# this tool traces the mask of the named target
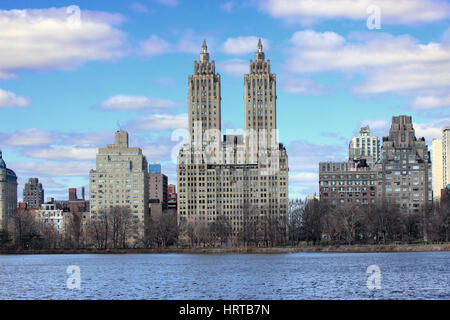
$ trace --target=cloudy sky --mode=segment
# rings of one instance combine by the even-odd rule
[[[444,126],[450,126],[450,3],[438,0],[315,0],[269,0],[229,1],[207,0],[71,1],[40,1],[2,0],[0,4],[0,147],[8,166],[19,175],[19,199],[25,181],[30,177],[38,177],[43,183],[47,195],[66,200],[68,187],[87,186],[89,170],[94,167],[97,148],[113,142],[114,133],[119,126],[130,132],[130,145],[141,147],[150,162],[160,162],[171,183],[176,183],[175,164],[170,158],[179,141],[173,131],[187,127],[187,78],[193,71],[193,61],[198,58],[202,41],[206,39],[211,56],[216,62],[216,71],[222,75],[222,113],[223,129],[244,128],[243,77],[254,54],[258,38],[262,38],[266,57],[270,59],[278,81],[278,124],[280,140],[287,146],[290,168],[290,197],[303,197],[318,191],[318,162],[346,160],[348,142],[362,125],[369,124],[373,133],[381,137],[387,135],[392,115],[412,114],[417,136],[425,137],[430,146],[432,138],[439,137]],[[379,11],[380,29],[376,24]]]

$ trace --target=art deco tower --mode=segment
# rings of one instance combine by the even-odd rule
[[[217,129],[220,133],[221,129],[221,86],[220,75],[215,73],[215,61],[210,61],[206,43],[204,40],[200,55],[200,62],[194,61],[194,74],[189,77],[189,87],[188,96],[189,112],[189,129],[191,142],[194,142],[195,124],[200,122],[202,131],[210,129]]]
[[[432,175],[430,154],[424,138],[416,138],[411,116],[404,116],[392,116],[392,124],[389,132],[389,136],[383,138],[383,143],[380,162],[376,165],[378,173],[378,186],[382,188],[378,195],[380,204],[386,202],[400,206],[405,213],[423,212],[423,210],[430,207],[432,203],[432,183],[431,179]]]
[[[252,129],[259,133],[259,130],[264,129],[268,131],[268,146],[270,146],[270,136],[271,130],[277,128],[276,121],[276,74],[271,74],[270,65],[270,60],[265,60],[261,39],[259,39],[255,56],[255,61],[250,60],[249,74],[244,75],[244,94],[245,116],[245,128],[246,132]]]

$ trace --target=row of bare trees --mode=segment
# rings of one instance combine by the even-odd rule
[[[421,210],[415,213],[403,213],[398,206],[385,204],[379,205],[351,206],[331,206],[325,202],[313,201],[307,204],[299,200],[290,201],[289,220],[289,240],[291,245],[296,245],[302,242],[317,244],[321,243],[334,244],[344,244],[367,243],[385,244],[397,242],[408,243],[423,241],[434,242],[448,242],[449,216],[450,215],[448,206],[440,207],[437,203],[431,210]]]
[[[19,210],[14,216],[9,218],[3,231],[0,235],[0,248],[5,248],[21,250],[32,249],[56,249],[60,248],[67,249],[94,248],[98,249],[121,248],[127,248],[138,245],[138,232],[137,225],[129,208],[118,206],[100,212],[96,219],[84,220],[81,213],[75,213],[63,216],[65,221],[60,223],[59,229],[53,224],[38,217],[32,212],[25,210]]]
[[[8,248],[21,250],[34,249],[76,249],[85,248],[108,249],[166,247],[182,244],[192,247],[231,246],[296,246],[303,243],[312,244],[388,244],[398,242],[409,243],[426,241],[431,242],[449,242],[449,205],[441,206],[435,204],[432,210],[423,210],[417,213],[403,214],[398,207],[390,205],[369,205],[357,207],[333,206],[321,201],[312,201],[307,204],[300,200],[291,200],[289,204],[288,216],[264,214],[257,208],[247,208],[242,220],[236,221],[225,215],[218,216],[215,220],[207,223],[186,223],[182,220],[178,225],[176,212],[168,212],[149,218],[144,235],[138,230],[136,217],[132,214],[129,208],[117,206],[101,212],[96,219],[84,221],[80,214],[69,215],[70,219],[64,223],[64,232],[59,232],[28,211],[19,212],[8,220],[4,229],[0,234],[0,249]]]

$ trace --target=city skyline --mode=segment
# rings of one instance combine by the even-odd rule
[[[286,146],[290,157],[289,198],[303,198],[318,192],[318,162],[346,160],[348,143],[364,124],[380,139],[388,134],[391,116],[405,114],[412,116],[417,137],[426,137],[426,144],[431,147],[431,138],[440,138],[443,128],[450,123],[448,89],[450,84],[448,76],[436,77],[450,65],[450,32],[445,20],[450,14],[449,6],[443,1],[417,1],[418,7],[398,16],[388,5],[381,5],[381,29],[370,30],[365,23],[369,14],[341,15],[337,13],[328,18],[319,12],[314,14],[297,9],[288,14],[271,1],[249,1],[246,6],[234,1],[199,1],[195,8],[184,1],[159,0],[109,4],[78,2],[41,3],[39,10],[30,10],[23,16],[10,9],[24,9],[28,3],[19,1],[3,2],[0,14],[6,22],[0,44],[0,57],[4,64],[0,69],[1,149],[9,167],[15,171],[19,179],[19,191],[30,177],[38,177],[49,196],[56,198],[67,197],[67,187],[87,187],[89,170],[94,167],[96,150],[110,141],[119,126],[130,133],[130,145],[141,147],[149,162],[160,162],[170,184],[176,184],[176,164],[171,161],[171,152],[179,141],[169,141],[172,130],[187,127],[187,75],[191,73],[192,61],[197,58],[204,39],[222,81],[222,128],[243,129],[245,115],[242,107],[243,77],[248,71],[248,62],[253,56],[260,37],[279,82],[278,97],[278,126],[281,140]],[[39,50],[39,58],[19,53],[13,42],[5,43],[13,25],[24,33],[17,42]],[[80,29],[66,24],[69,14],[65,7],[74,4],[81,9]],[[44,28],[38,28],[38,17],[50,23]],[[371,54],[374,50],[388,59],[378,60]],[[48,37],[46,42],[39,44],[33,41],[40,36]],[[350,61],[355,54],[361,55],[358,64]],[[72,42],[66,48],[58,35]],[[335,64],[328,58],[334,55],[338,57]],[[55,29],[61,29],[60,33],[50,36]],[[324,59],[313,58],[319,52]],[[89,33],[92,41],[84,41]]]

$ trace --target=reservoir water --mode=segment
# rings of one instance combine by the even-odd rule
[[[0,299],[188,299],[368,299],[450,299],[450,252],[412,252],[408,253],[303,253],[281,254],[213,254],[209,255],[193,254],[84,254],[62,255],[0,255]],[[67,285],[68,279],[78,275],[67,273],[68,266],[79,268],[79,289]],[[366,273],[369,265],[379,269],[379,273]],[[378,285],[369,289],[367,281],[371,276],[370,283]],[[378,282],[372,280],[374,276],[378,277]]]

